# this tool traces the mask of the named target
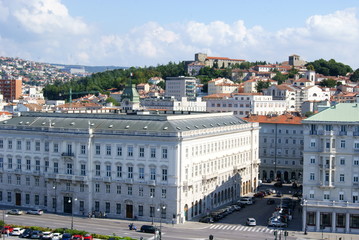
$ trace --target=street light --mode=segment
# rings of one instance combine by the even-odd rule
[[[57,186],[55,181],[54,184],[53,188],[55,192],[55,202],[54,200],[55,206],[54,205],[55,208],[55,213],[57,213]]]
[[[305,199],[303,200],[304,206],[304,208],[303,219],[305,223],[304,228],[304,234],[307,235],[307,200]]]
[[[160,234],[160,240],[162,239],[162,211],[163,211],[167,208],[164,206],[162,206],[161,209],[159,208],[156,210],[159,211],[161,210],[160,215],[160,231],[159,236]]]
[[[5,209],[3,209],[3,229],[5,229]],[[3,237],[3,240],[5,240],[5,233],[2,233]]]
[[[69,198],[68,203],[71,204],[71,230],[73,230],[74,221],[73,214],[73,204],[71,198]],[[74,201],[77,201],[77,198],[75,198]]]

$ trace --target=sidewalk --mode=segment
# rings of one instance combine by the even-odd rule
[[[298,232],[289,232],[289,236],[297,237],[295,238],[298,240],[316,240],[320,239],[333,240],[359,240],[359,235],[355,234],[335,233],[333,233],[323,232],[323,235],[322,232],[308,232],[307,231],[307,235],[303,235],[305,234],[301,231],[301,232],[296,231]]]

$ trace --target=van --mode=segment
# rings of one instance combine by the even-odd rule
[[[239,198],[241,199],[236,202],[249,205],[251,205],[253,204],[252,198],[246,197],[241,197],[243,198]]]

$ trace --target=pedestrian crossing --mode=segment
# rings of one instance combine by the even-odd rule
[[[256,227],[238,225],[220,224],[214,224],[210,226],[209,229],[217,230],[236,231],[241,231],[256,232],[269,233],[273,233],[274,230],[266,227],[254,226]]]

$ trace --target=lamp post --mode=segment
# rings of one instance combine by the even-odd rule
[[[55,206],[54,205],[55,210],[55,215],[57,212],[57,186],[56,182],[54,182],[54,186],[53,187],[55,194],[55,202],[54,200]]]
[[[304,226],[304,234],[307,235],[307,200],[305,199],[303,200],[304,206],[304,210],[303,217],[305,225]]]
[[[156,210],[159,211],[161,210],[160,215],[160,230],[159,234],[160,236],[160,240],[162,239],[162,210],[163,212],[166,208],[167,207],[163,206],[160,208]]]
[[[72,198],[69,198],[68,203],[71,204],[71,230],[73,230],[74,223],[73,212],[73,203],[71,199]],[[77,201],[77,198],[75,198],[74,201]]]
[[[152,226],[154,223],[154,212],[153,200],[153,196],[151,193],[151,197],[150,195],[152,204],[151,208],[153,211],[151,211],[152,219]]]

